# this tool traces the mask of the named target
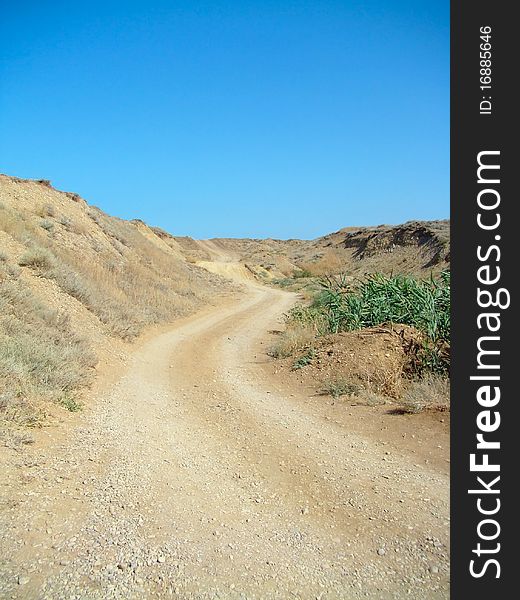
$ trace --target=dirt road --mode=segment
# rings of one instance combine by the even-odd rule
[[[448,481],[446,472],[385,450],[384,445],[325,418],[324,413],[265,377],[265,335],[294,301],[294,295],[255,284],[241,266],[222,259],[209,268],[245,281],[244,293],[182,322],[145,342],[133,353],[123,372],[102,390],[68,436],[25,457],[13,477],[22,479],[13,497],[11,481],[3,482],[12,494],[2,512],[3,555],[0,568],[1,598],[98,599],[186,598],[419,599],[448,598]]]

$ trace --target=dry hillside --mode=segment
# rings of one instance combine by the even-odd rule
[[[221,238],[212,240],[212,243],[243,262],[260,275],[270,274],[272,278],[281,278],[300,273],[317,276],[334,273],[345,272],[352,275],[360,275],[377,272],[413,274],[419,276],[429,276],[450,267],[450,240],[449,220],[424,222],[412,221],[396,226],[382,225],[375,227],[349,227],[313,240],[237,239]],[[189,238],[175,238],[180,246],[196,260],[207,260],[201,253],[200,248]]]
[[[107,215],[75,194],[56,190],[46,181],[31,181],[0,175],[0,418],[10,421],[30,423],[38,419],[45,401],[52,400],[72,410],[77,409],[76,390],[88,382],[100,353],[114,351],[118,343],[136,338],[147,326],[172,320],[193,311],[227,286],[223,280],[186,261],[177,242],[169,235],[138,220],[129,222]]]

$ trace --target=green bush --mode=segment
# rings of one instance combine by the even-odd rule
[[[353,288],[340,279],[328,278],[322,282],[324,292],[321,301],[325,307],[331,332],[376,326],[385,323],[396,323],[410,325],[424,332],[434,342],[440,340],[449,341],[450,327],[450,272],[444,272],[439,280],[432,279],[423,281],[410,276],[399,275],[395,276],[375,275],[370,276],[357,287]]]
[[[403,275],[387,276],[380,274],[370,275],[360,281],[353,281],[345,275],[334,277],[327,277],[321,280],[321,289],[310,306],[297,306],[290,311],[287,320],[313,326],[321,334],[355,330],[391,323],[413,326],[425,334],[425,342],[417,354],[421,369],[437,372],[447,372],[449,368],[450,318],[450,271],[444,271],[438,279],[422,280]]]
[[[313,275],[308,269],[304,268],[300,268],[300,269],[294,271],[293,274],[293,278],[309,278],[313,277]]]

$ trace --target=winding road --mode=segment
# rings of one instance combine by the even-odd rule
[[[13,550],[0,563],[0,596],[7,598],[89,599],[204,598],[269,599],[448,598],[449,492],[448,473],[428,464],[414,464],[376,441],[326,418],[319,405],[306,403],[301,393],[266,375],[266,331],[280,326],[280,316],[296,301],[293,294],[255,283],[246,268],[209,243],[206,247],[213,259],[200,265],[241,282],[243,292],[180,322],[136,347],[123,371],[106,384],[69,436],[54,448],[54,455],[33,466],[31,475],[2,527],[5,545]]]

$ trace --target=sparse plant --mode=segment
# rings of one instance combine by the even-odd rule
[[[54,228],[54,223],[48,219],[42,219],[40,222],[40,227],[41,227],[45,230],[51,232]]]
[[[324,381],[322,385],[321,392],[325,395],[329,395],[336,399],[342,396],[357,396],[360,392],[362,388],[358,385],[340,377],[335,377],[335,378]]]
[[[82,408],[82,404],[73,396],[66,394],[60,400],[60,404],[70,412],[79,412]]]
[[[356,396],[356,404],[361,405],[368,406],[372,407],[381,405],[386,403],[386,400],[384,396],[371,390],[364,389],[359,392]]]
[[[302,368],[311,364],[315,356],[315,349],[311,347],[304,352],[300,357],[295,360],[292,366],[292,370],[298,370]]]
[[[20,265],[42,270],[47,270],[53,268],[56,263],[55,257],[48,249],[40,247],[36,247],[30,249],[22,255],[18,263]]]
[[[70,218],[63,215],[59,217],[58,222],[67,229],[70,229],[72,225],[72,221]]]
[[[312,344],[315,338],[315,333],[307,326],[298,323],[294,323],[289,325],[285,331],[280,335],[276,343],[269,349],[269,354],[276,358],[286,358],[292,356],[298,351],[307,350]]]
[[[74,398],[77,390],[90,382],[96,359],[87,342],[73,332],[65,315],[41,304],[26,285],[19,281],[7,281],[0,284],[0,399],[0,419],[28,426],[38,421],[40,412],[34,407],[33,400],[47,399],[61,404],[63,399]]]
[[[17,450],[19,450],[21,446],[34,443],[34,437],[29,430],[18,427],[14,427],[8,427],[0,428],[0,443],[6,447]]]
[[[16,280],[20,276],[21,270],[19,266],[14,264],[10,264],[9,262],[0,260],[0,280]]]
[[[19,426],[30,427],[34,427],[40,424],[42,418],[42,414],[28,399],[16,394],[12,389],[5,389],[1,392],[2,382],[0,377],[0,422],[15,424]]]
[[[427,410],[443,412],[449,410],[450,404],[450,386],[449,379],[441,375],[431,374],[419,379],[412,381],[403,395],[401,400],[402,404],[400,411],[412,414],[419,413]]]
[[[96,207],[92,206],[87,213],[91,218],[111,240],[115,248],[119,251],[121,251],[117,244],[120,244],[124,247],[129,247],[131,244],[130,240],[132,239],[136,240],[136,238],[139,234],[132,224],[115,217],[109,217]]]
[[[321,277],[334,274],[339,273],[344,269],[344,266],[339,255],[332,250],[330,250],[316,255],[309,261],[300,265],[301,268],[310,274],[309,277]]]
[[[39,207],[37,211],[37,215],[43,218],[50,217],[55,217],[55,209],[53,205],[48,203]]]
[[[52,184],[50,180],[44,179],[38,179],[37,182],[38,183],[48,188],[51,188],[52,190]]]
[[[23,216],[16,211],[5,206],[0,212],[0,229],[17,240],[23,242],[26,238],[30,238],[34,228],[33,224],[28,222]]]

